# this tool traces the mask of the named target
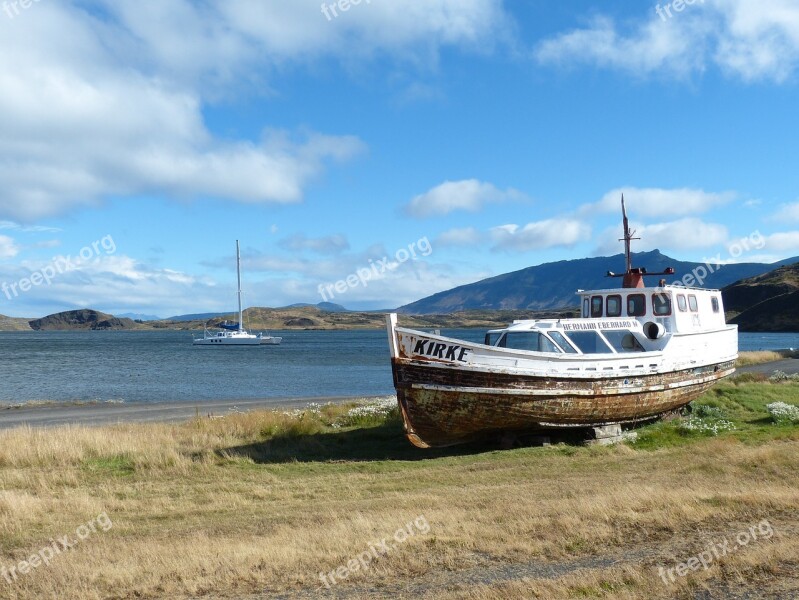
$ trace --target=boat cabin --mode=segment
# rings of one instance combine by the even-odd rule
[[[654,288],[628,288],[577,292],[581,297],[581,317],[576,319],[517,320],[507,328],[489,331],[485,337],[485,345],[512,349],[561,354],[619,354],[662,350],[675,333],[685,334],[700,333],[724,328],[726,324],[720,291],[668,285]]]
[[[633,318],[642,323],[646,336],[654,340],[667,332],[698,332],[716,329],[726,324],[720,290],[712,290],[667,285],[656,288],[640,288],[578,292],[581,297],[581,316],[585,319],[596,319],[626,317]],[[662,326],[662,332],[658,326]]]

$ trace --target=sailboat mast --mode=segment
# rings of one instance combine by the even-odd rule
[[[243,328],[243,322],[242,299],[241,281],[240,266],[240,253],[239,240],[236,241],[237,253],[237,263],[238,301],[238,310],[239,314],[238,321],[238,331],[242,332]]]

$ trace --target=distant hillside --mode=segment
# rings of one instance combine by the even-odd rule
[[[0,316],[0,332],[23,329],[44,331],[121,329],[142,331],[153,330],[201,331],[206,324],[211,328],[224,321],[235,322],[236,315],[232,314],[216,316],[212,319],[200,319],[188,321],[159,320],[141,323],[88,309],[64,312],[33,320],[15,319]],[[312,306],[291,308],[251,308],[244,311],[244,326],[251,331],[274,330],[336,330],[385,329],[385,312],[336,312],[324,311]],[[492,328],[503,326],[516,319],[535,318],[555,318],[575,316],[570,310],[544,311],[487,311],[474,310],[441,315],[401,315],[400,322],[403,326],[419,328]]]
[[[128,318],[133,320],[148,321],[160,320],[161,317],[153,315],[138,313],[121,313],[115,316],[122,318]]]
[[[252,308],[244,311],[244,323],[246,328],[253,331],[264,330],[281,330],[302,329],[325,330],[381,329],[385,327],[385,313],[373,312],[336,312],[322,311],[315,307],[299,307],[291,309]],[[570,310],[547,311],[467,311],[441,315],[402,315],[399,322],[404,326],[422,328],[462,328],[469,327],[490,328],[502,326],[516,319],[535,318],[555,318],[575,315]],[[207,321],[202,320],[194,321],[174,322],[165,320],[142,325],[159,329],[201,330]],[[210,328],[223,321],[235,321],[236,315],[230,314],[213,320],[208,324]]]
[[[30,328],[37,330],[100,330],[123,329],[134,329],[139,327],[133,320],[125,318],[118,318],[108,314],[89,309],[81,309],[54,314],[42,318],[29,321]]]
[[[165,319],[157,319],[160,321],[169,321],[180,322],[200,320],[204,321],[210,319],[220,317],[224,315],[224,313],[214,312],[216,313],[205,313],[191,314],[181,315],[169,317]]]
[[[346,308],[338,304],[329,302],[321,302],[316,304],[304,303],[298,303],[286,306],[282,308],[291,309],[296,308],[311,307],[315,307],[323,311],[332,312],[350,312]]]
[[[600,257],[548,263],[501,275],[439,293],[401,307],[399,311],[408,314],[422,314],[445,313],[474,309],[509,309],[544,310],[577,305],[575,293],[578,289],[600,289],[619,285],[621,281],[608,279],[605,275],[608,271],[623,272],[625,263],[623,254],[609,257]],[[705,287],[720,288],[744,278],[760,275],[785,264],[796,262],[799,258],[773,264],[747,263],[724,265],[708,275],[704,282]],[[633,254],[633,266],[646,268],[649,272],[659,272],[670,266],[676,268],[676,275],[666,278],[669,283],[677,281],[695,269],[707,269],[703,264],[675,260],[656,250],[649,252]]]
[[[237,317],[233,312],[229,313],[218,313],[204,313],[180,315],[166,318],[167,319],[154,319],[155,321],[164,322],[188,322],[200,321],[205,322],[213,319],[235,321]],[[349,312],[347,309],[340,305],[328,302],[322,302],[317,304],[301,303],[294,304],[284,307],[272,309],[261,308],[248,310],[257,310],[261,311],[265,310],[282,311],[307,308],[314,308],[328,312]]]
[[[30,330],[29,319],[9,317],[4,315],[0,315],[0,331],[17,331]]]
[[[788,266],[784,266],[759,276],[748,278],[723,288],[723,297],[728,315],[735,315],[729,322],[739,325],[740,331],[780,332],[799,331],[799,262]]]

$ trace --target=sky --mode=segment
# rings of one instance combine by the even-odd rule
[[[393,308],[453,287],[550,261],[616,254],[622,250],[619,200],[623,192],[640,250],[656,249],[681,261],[772,262],[799,255],[799,4],[793,0],[704,0],[651,3],[639,0],[565,2],[482,0],[223,0],[0,0],[0,314],[28,318],[79,308],[159,316],[235,310],[235,242],[240,239],[245,307],[332,301],[354,310]]]

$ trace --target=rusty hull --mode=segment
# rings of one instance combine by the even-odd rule
[[[718,381],[734,372],[734,361],[681,371],[595,380],[536,376],[477,371],[403,358],[392,358],[392,366],[395,386],[408,440],[420,448],[449,446],[474,440],[496,432],[536,430],[544,428],[587,427],[642,421],[682,407],[698,397]]]

